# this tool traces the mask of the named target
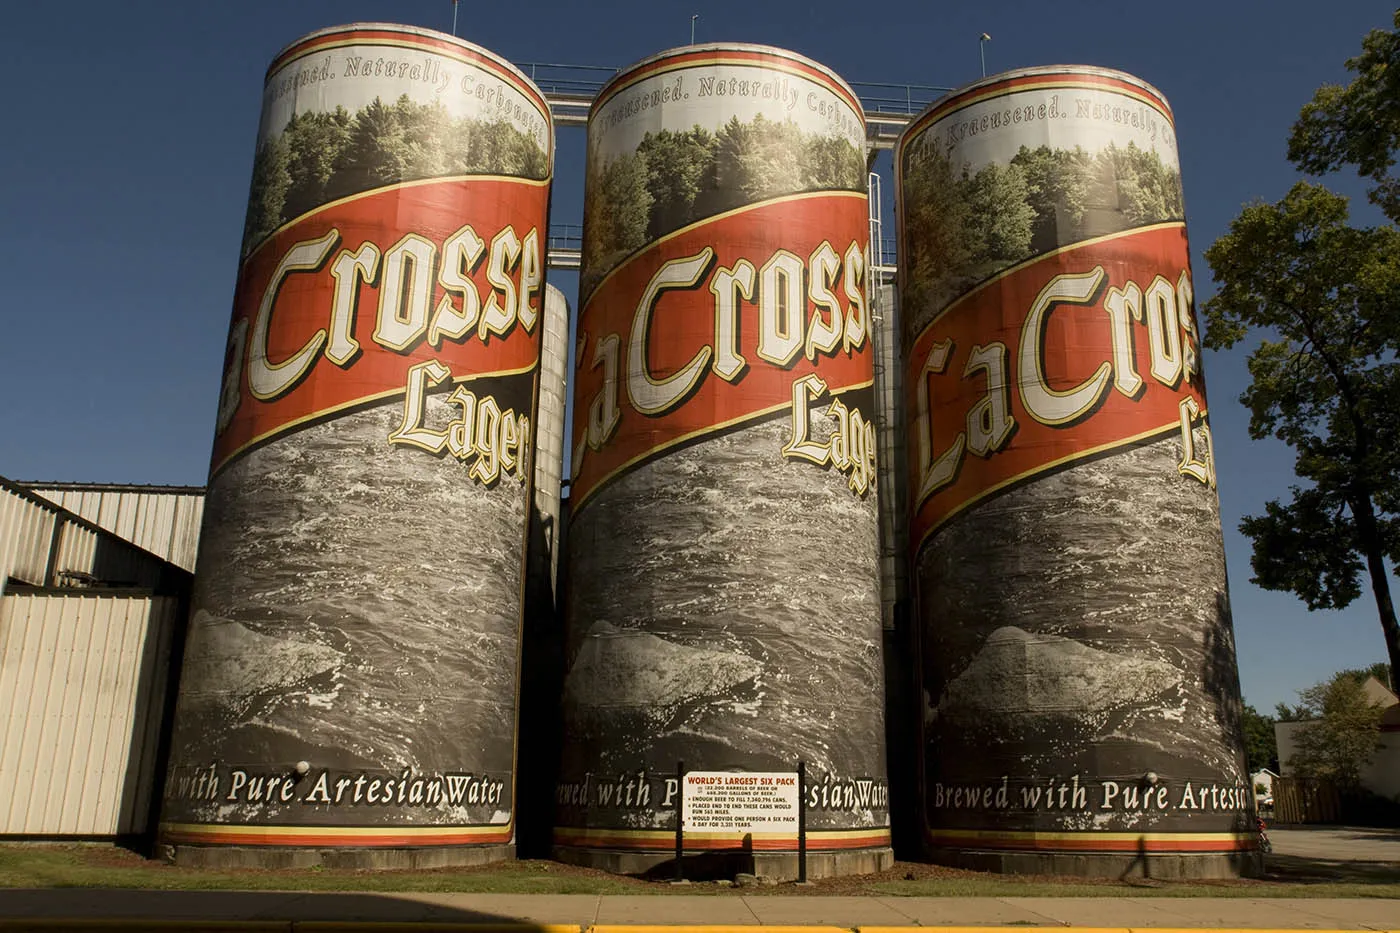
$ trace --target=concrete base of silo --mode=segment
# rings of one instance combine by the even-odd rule
[[[732,878],[739,873],[747,873],[775,881],[796,881],[800,875],[797,853],[757,853],[741,850],[686,853],[682,858],[681,877],[694,881]],[[657,880],[667,880],[675,877],[675,852],[646,852],[562,846],[554,846],[554,859],[564,863],[608,871],[617,874],[645,876]],[[832,851],[807,852],[807,880],[875,873],[891,868],[895,861],[892,847]]]
[[[328,868],[366,870],[425,869],[476,866],[515,859],[515,845],[469,846],[436,846],[393,848],[333,848],[278,846],[218,846],[177,845],[161,847],[161,856],[181,867],[225,869],[295,869]]]
[[[1263,872],[1262,856],[1258,851],[1200,854],[1167,853],[1148,855],[1120,853],[1026,852],[991,850],[937,848],[927,851],[927,860],[936,864],[979,871],[1021,875],[1040,875],[1161,881],[1223,879],[1260,876]]]

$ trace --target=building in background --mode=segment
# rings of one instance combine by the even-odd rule
[[[189,486],[141,486],[88,483],[26,482],[29,490],[90,521],[105,530],[191,572],[195,569],[204,500],[204,488]]]
[[[1378,739],[1380,746],[1359,773],[1361,788],[1386,799],[1400,800],[1400,698],[1376,677],[1370,675],[1363,684],[1362,690],[1367,702],[1383,709],[1380,720]],[[1275,722],[1274,727],[1280,766],[1280,777],[1291,778],[1297,776],[1289,761],[1297,751],[1297,738],[1300,732],[1309,727],[1309,722]]]
[[[154,828],[169,739],[170,707],[184,631],[191,576],[188,570],[21,485],[0,477],[0,743],[0,836],[79,837],[149,840]],[[185,538],[187,514],[198,511],[198,490],[153,493],[152,488],[103,486],[100,495],[108,505],[97,518],[110,519],[149,542],[179,543]],[[145,501],[143,521],[117,522],[131,503]],[[37,484],[51,495],[58,484]]]

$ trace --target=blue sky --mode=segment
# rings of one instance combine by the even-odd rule
[[[204,482],[265,66],[282,45],[315,28],[359,20],[397,21],[449,30],[451,0],[67,1],[5,4],[7,130],[0,156],[0,475],[19,479],[188,484]],[[979,76],[978,35],[986,31],[987,72],[1052,63],[1098,64],[1132,72],[1162,89],[1176,112],[1198,302],[1215,292],[1201,254],[1248,200],[1280,198],[1298,176],[1284,158],[1287,129],[1319,83],[1346,81],[1343,65],[1368,29],[1389,26],[1388,3],[1350,0],[1321,5],[1293,0],[1180,0],[1165,4],[1086,2],[885,3],[789,2],[542,2],[534,4],[461,3],[457,33],[514,61],[621,66],[688,40],[694,12],[697,41],[737,40],[779,45],[813,57],[852,81],[957,86]],[[1235,529],[1240,518],[1287,491],[1293,457],[1279,445],[1249,441],[1246,413],[1236,400],[1247,380],[1243,351],[1205,357],[1241,670],[1245,698],[1263,711],[1340,668],[1364,666],[1385,656],[1370,594],[1342,613],[1310,613],[1291,595],[1263,592],[1249,582],[1249,545]],[[580,222],[582,129],[561,128],[553,209],[555,223]],[[1356,216],[1377,223],[1354,179],[1338,177],[1333,187],[1357,197]],[[550,276],[572,298],[573,276]]]

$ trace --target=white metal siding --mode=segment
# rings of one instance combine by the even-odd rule
[[[139,487],[120,487],[38,483],[28,485],[32,491],[105,529],[187,570],[194,571],[204,500],[203,491],[194,488],[154,489]]]
[[[57,515],[55,511],[43,507],[5,487],[0,486],[0,594],[4,593],[6,580],[12,577],[25,583],[43,586]]]
[[[157,589],[174,568],[158,556],[113,533],[100,528],[22,486],[0,479],[0,593],[8,577],[33,586],[121,586]]]
[[[165,700],[178,603],[173,597],[132,597],[24,594],[0,596],[0,746],[0,834],[111,836],[145,832],[155,785],[155,761]]]
[[[161,579],[163,563],[129,542],[114,535],[72,522],[65,522],[61,529],[54,568],[55,582],[62,585],[70,581],[90,577],[107,585],[137,587],[150,589],[157,587]],[[84,575],[75,578],[68,574]]]

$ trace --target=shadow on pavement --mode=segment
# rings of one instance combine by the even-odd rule
[[[457,906],[451,901],[463,899],[461,894],[428,892],[398,893],[223,891],[167,891],[124,889],[0,889],[0,919],[124,919],[228,921],[309,921],[314,920],[509,925],[518,927],[534,925],[520,918]],[[591,909],[580,905],[579,917],[569,922],[592,922]]]
[[[1295,883],[1356,883],[1393,884],[1400,881],[1400,862],[1339,860],[1317,857],[1276,854],[1265,855],[1265,879]]]
[[[1270,830],[1289,832],[1310,832],[1321,833],[1343,839],[1369,840],[1400,843],[1400,829],[1393,828],[1342,826],[1326,824],[1299,824],[1269,823]]]

